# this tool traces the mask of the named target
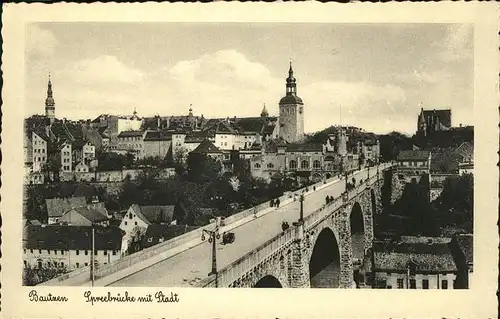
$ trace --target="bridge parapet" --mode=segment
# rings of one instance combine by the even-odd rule
[[[260,264],[263,263],[274,255],[284,250],[289,246],[290,246],[296,237],[295,234],[296,230],[295,227],[291,227],[263,244],[256,249],[248,253],[218,272],[217,276],[212,275],[205,280],[200,281],[198,285],[200,287],[228,287]]]

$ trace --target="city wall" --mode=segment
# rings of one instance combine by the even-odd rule
[[[131,180],[135,180],[144,169],[123,169],[125,170],[108,171],[86,172],[61,172],[60,177],[61,181],[77,181],[100,182],[120,182],[124,180],[128,175]],[[159,174],[160,178],[168,178],[176,174],[174,168],[167,168],[165,169],[160,169]]]

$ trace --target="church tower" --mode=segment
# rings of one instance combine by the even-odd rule
[[[55,102],[53,96],[52,85],[51,80],[49,74],[48,86],[47,93],[47,97],[45,101],[45,116],[49,119],[50,119],[51,124],[54,121],[55,117]]]
[[[290,61],[289,75],[286,81],[286,95],[279,101],[279,137],[290,143],[301,141],[304,135],[304,105],[302,100],[297,94],[296,80],[293,75],[292,63]]]

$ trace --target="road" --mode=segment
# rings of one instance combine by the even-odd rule
[[[165,287],[191,287],[198,281],[208,276],[211,269],[211,245],[206,241],[201,244],[189,249],[109,285],[113,287],[150,286]],[[300,210],[300,204],[298,200],[281,206],[274,211],[259,217],[232,230],[236,234],[234,243],[227,245],[218,245],[217,252],[217,269],[221,269],[258,247],[281,232],[281,223],[286,220],[290,225],[299,218]],[[325,204],[326,195],[337,197],[345,190],[345,180],[338,180],[329,186],[312,193],[305,197],[304,204],[304,218]],[[358,181],[367,177],[367,169],[354,173],[357,185]],[[374,174],[376,169],[370,167],[370,174]],[[348,179],[351,180],[351,174]]]

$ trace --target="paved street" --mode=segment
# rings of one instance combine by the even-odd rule
[[[211,245],[207,241],[201,244],[118,281],[109,286],[141,286],[186,287],[192,285],[194,280],[205,278],[211,270]],[[286,220],[290,225],[299,218],[300,203],[298,200],[289,203],[270,213],[264,215],[250,222],[244,224],[232,230],[235,234],[235,243],[228,245],[219,245],[217,252],[218,269],[221,269],[267,241],[281,232],[281,223]],[[304,205],[304,217],[324,205],[326,195],[337,197],[344,191],[345,183],[342,179],[305,197]],[[367,172],[364,170],[353,175],[359,183],[360,178],[367,178]],[[371,167],[370,174],[375,173],[376,169]]]

